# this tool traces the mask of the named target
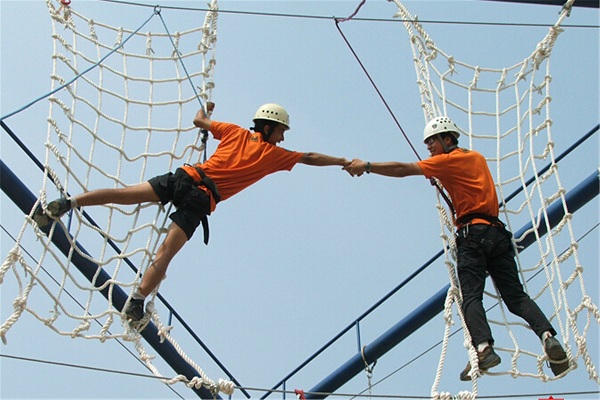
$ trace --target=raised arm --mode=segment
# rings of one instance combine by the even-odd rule
[[[194,116],[193,124],[197,127],[202,129],[209,130],[210,128],[211,121],[206,114],[204,108],[200,108],[196,114],[195,118]],[[214,108],[215,104],[211,102],[207,102],[206,105],[207,110],[211,113]]]
[[[415,163],[391,162],[366,162],[359,159],[353,159],[351,164],[343,168],[353,176],[361,176],[364,172],[377,174],[392,177],[403,177],[415,175],[423,175],[421,168]]]
[[[344,167],[350,165],[350,161],[345,158],[335,157],[318,153],[312,152],[307,152],[309,153],[304,153],[302,157],[299,162],[307,165],[316,166],[332,166],[336,165]]]

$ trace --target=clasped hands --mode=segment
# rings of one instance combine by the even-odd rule
[[[354,158],[351,163],[343,167],[342,169],[349,173],[352,176],[362,176],[365,171],[366,165],[367,163],[357,158]]]

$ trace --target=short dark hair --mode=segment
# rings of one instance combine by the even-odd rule
[[[443,140],[445,137],[450,137],[452,140],[452,144],[454,145],[458,145],[458,140],[455,135],[451,132],[444,132],[439,135],[442,137]]]
[[[255,120],[254,121],[255,126],[251,129],[262,134],[265,141],[269,138],[265,136],[264,127],[266,126],[270,126],[270,134],[280,123],[276,121],[261,119],[257,119]]]

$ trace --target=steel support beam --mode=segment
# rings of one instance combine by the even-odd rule
[[[162,344],[156,327],[151,321],[140,334],[168,364],[178,374],[184,375],[189,379],[201,376],[198,372],[178,354],[173,345],[165,340]],[[0,160],[0,185],[2,190],[21,210],[25,214],[29,214],[37,199],[33,194],[2,160]],[[98,273],[98,265],[90,261],[76,251],[71,253],[71,261],[91,283],[98,287],[109,281],[110,277],[103,269]],[[71,246],[65,232],[60,224],[56,224],[52,241],[57,248],[68,257]],[[117,309],[121,311],[128,297],[126,293],[118,286],[113,286],[112,295],[112,302]],[[213,394],[207,389],[203,387],[199,389],[192,389],[201,399],[214,399]],[[76,245],[82,253],[90,255],[77,241]],[[105,298],[109,298],[109,291],[107,287],[101,292]],[[50,228],[45,226],[42,230],[47,234]]]

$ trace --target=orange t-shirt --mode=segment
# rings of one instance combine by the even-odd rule
[[[422,171],[427,178],[435,177],[439,180],[449,195],[455,210],[457,219],[467,214],[476,213],[497,217],[499,212],[497,195],[494,182],[485,159],[479,152],[459,148],[448,153],[434,156],[428,159],[417,162]],[[486,220],[475,219],[471,222],[490,224]]]
[[[287,150],[264,141],[261,133],[255,133],[231,123],[211,121],[210,130],[214,138],[220,141],[215,151],[204,164],[197,164],[216,185],[222,200],[226,200],[266,176],[277,171],[286,170],[290,171],[301,158],[303,153]],[[195,179],[200,180],[198,172],[191,166],[183,166],[184,170]],[[215,209],[216,205],[211,195],[211,210]]]

